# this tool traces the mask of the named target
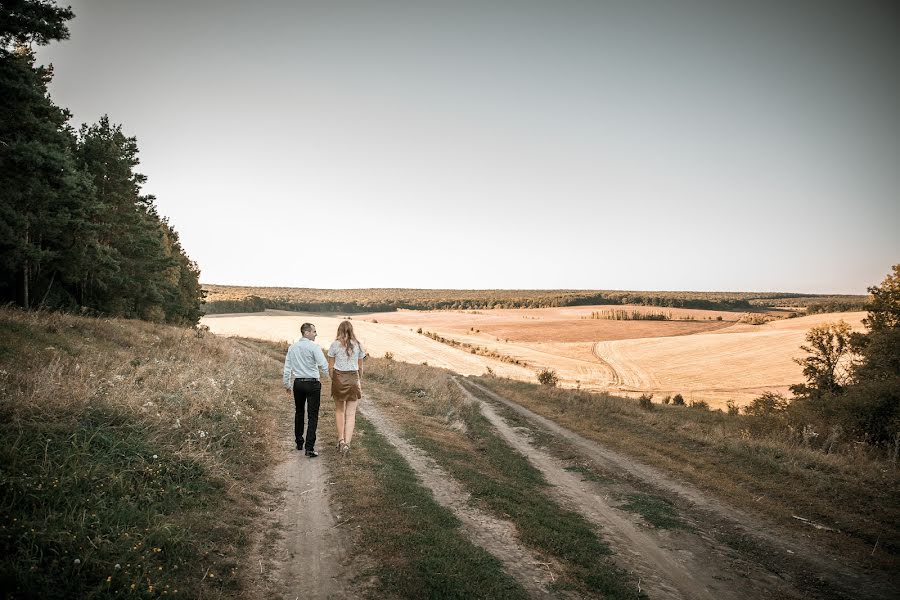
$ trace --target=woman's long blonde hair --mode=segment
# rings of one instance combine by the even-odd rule
[[[353,355],[353,344],[355,341],[358,346],[359,342],[354,334],[352,325],[350,321],[344,320],[339,325],[337,332],[337,339],[345,349],[348,359]]]

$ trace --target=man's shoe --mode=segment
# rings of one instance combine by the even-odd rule
[[[298,443],[296,446],[297,450],[303,451],[303,445],[302,443]]]
[[[320,455],[314,450],[306,450],[305,455],[310,458],[318,457]]]

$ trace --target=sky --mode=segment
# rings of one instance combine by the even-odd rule
[[[892,2],[664,0],[583,1],[372,1],[79,0],[72,3],[71,39],[39,49],[39,62],[54,64],[53,100],[73,112],[73,125],[96,122],[104,113],[138,139],[144,188],[178,232],[187,254],[199,264],[203,283],[328,288],[372,287],[762,291],[860,293],[880,282],[900,258],[900,17]]]

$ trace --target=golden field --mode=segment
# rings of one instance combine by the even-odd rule
[[[557,371],[562,386],[577,387],[623,395],[654,394],[658,397],[680,393],[689,401],[706,401],[714,408],[723,408],[729,400],[742,406],[765,391],[786,392],[789,385],[803,381],[801,369],[792,359],[805,356],[800,347],[810,327],[845,319],[855,330],[862,331],[863,312],[819,314],[755,325],[738,322],[743,314],[735,312],[635,306],[582,306],[529,309],[486,309],[462,311],[402,311],[350,315],[359,338],[373,356],[391,353],[395,360],[443,367],[465,375],[483,375],[489,367],[497,376],[534,382],[537,371],[547,368]],[[318,344],[327,347],[344,315],[267,310],[262,313],[207,315],[201,321],[218,335],[252,337],[276,341],[295,341],[303,321],[314,322],[319,332]],[[613,308],[671,314],[671,321],[591,319],[592,313],[607,311]]]

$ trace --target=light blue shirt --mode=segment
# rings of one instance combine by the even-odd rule
[[[283,373],[283,384],[286,389],[291,389],[293,378],[319,378],[319,368],[328,376],[329,374],[328,365],[321,347],[305,337],[301,338],[290,346],[286,355]]]

